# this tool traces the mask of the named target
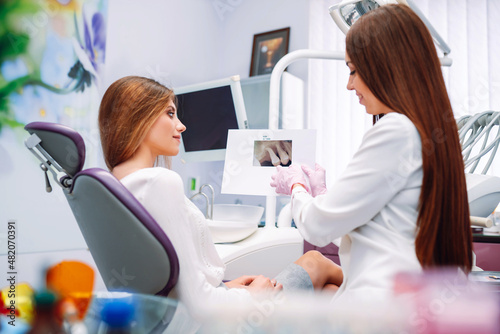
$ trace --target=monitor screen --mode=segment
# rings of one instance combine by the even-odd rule
[[[180,151],[181,158],[187,161],[207,161],[224,160],[228,133],[229,129],[242,129],[247,128],[247,120],[240,83],[239,76],[235,76],[228,78],[174,89],[178,100],[178,116],[182,123],[186,126],[186,130],[182,135]]]

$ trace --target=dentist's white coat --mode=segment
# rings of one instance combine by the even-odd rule
[[[295,187],[292,196],[292,211],[295,222],[304,238],[313,245],[324,246],[341,236],[339,255],[344,274],[344,281],[334,298],[335,303],[363,300],[379,300],[391,295],[394,275],[400,272],[421,272],[421,267],[415,253],[416,222],[418,213],[418,205],[423,175],[422,166],[422,145],[417,129],[407,117],[393,112],[386,115],[365,134],[361,146],[344,172],[334,184],[330,185],[326,194],[313,198],[301,187]]]

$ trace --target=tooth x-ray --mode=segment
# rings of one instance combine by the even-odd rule
[[[288,167],[292,164],[307,164],[313,167],[316,159],[316,131],[312,129],[288,130],[251,129],[249,130],[229,130],[224,167],[224,171],[221,189],[221,193],[231,194],[277,196],[274,190],[270,185],[271,177],[276,171],[276,166]]]
[[[287,166],[291,165],[292,161],[292,140],[255,140],[254,143],[254,166],[270,166],[272,167],[280,165],[283,166]]]

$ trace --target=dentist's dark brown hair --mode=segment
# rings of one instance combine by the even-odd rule
[[[415,246],[417,257],[423,268],[442,266],[458,266],[467,272],[471,270],[472,262],[472,240],[468,202],[463,160],[458,135],[458,131],[445,85],[438,56],[431,36],[423,21],[406,5],[385,5],[362,16],[351,28],[346,37],[346,51],[358,74],[377,98],[391,109],[408,117],[417,128],[422,141],[423,179],[420,197]]]

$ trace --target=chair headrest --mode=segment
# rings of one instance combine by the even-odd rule
[[[32,134],[36,134],[41,140],[40,146],[70,175],[73,176],[77,173],[82,170],[85,160],[85,143],[79,133],[69,127],[57,123],[41,122],[33,122],[25,125],[25,130]]]

